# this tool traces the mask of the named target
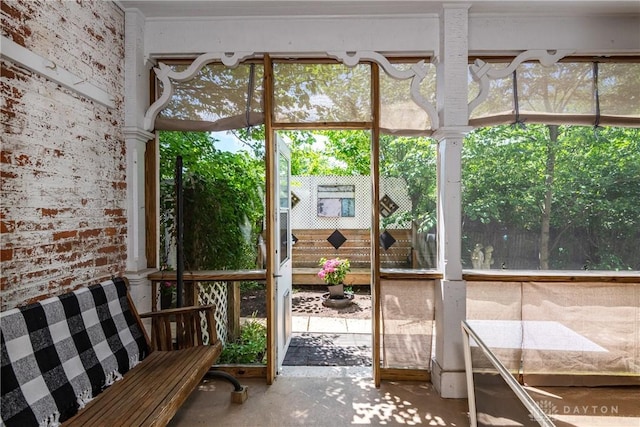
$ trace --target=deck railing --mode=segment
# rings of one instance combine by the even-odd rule
[[[215,303],[218,308],[216,312],[216,319],[218,326],[218,335],[223,342],[230,342],[236,339],[240,333],[240,288],[241,282],[266,282],[266,270],[207,270],[205,271],[188,271],[183,273],[184,293],[184,305],[198,305]],[[159,271],[148,276],[151,282],[153,299],[152,311],[158,310],[160,305],[160,287],[163,282],[177,282],[176,271]]]

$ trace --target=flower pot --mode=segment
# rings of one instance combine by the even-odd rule
[[[160,308],[163,309],[167,309],[172,308],[175,294],[171,293],[164,293],[164,292],[160,294]]]
[[[340,283],[342,284],[332,285],[328,285],[329,294],[330,294],[329,298],[343,298],[344,296],[344,284]]]

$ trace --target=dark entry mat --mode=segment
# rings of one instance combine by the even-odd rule
[[[372,366],[371,351],[371,334],[329,334],[307,333],[293,334],[288,351],[283,362],[283,366]]]

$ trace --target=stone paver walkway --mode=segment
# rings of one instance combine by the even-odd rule
[[[372,362],[371,355],[371,319],[354,319],[307,316],[292,316],[292,323],[293,336],[283,363],[284,366],[305,366],[309,367],[324,366],[371,366]]]

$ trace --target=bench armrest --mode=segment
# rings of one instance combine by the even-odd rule
[[[209,344],[214,344],[218,341],[216,329],[216,323],[214,315],[216,309],[215,305],[206,305],[202,306],[193,306],[156,311],[140,314],[141,318],[152,318],[151,343],[152,350],[168,351],[172,350],[189,348],[199,345],[203,345],[205,340],[203,335],[208,335],[209,339]]]
[[[178,308],[164,309],[162,310],[149,312],[140,314],[140,318],[156,317],[160,317],[169,315],[174,314],[179,314],[186,313],[194,311],[199,311],[213,309],[214,313],[216,306],[214,305],[204,305],[200,306],[190,306]]]

